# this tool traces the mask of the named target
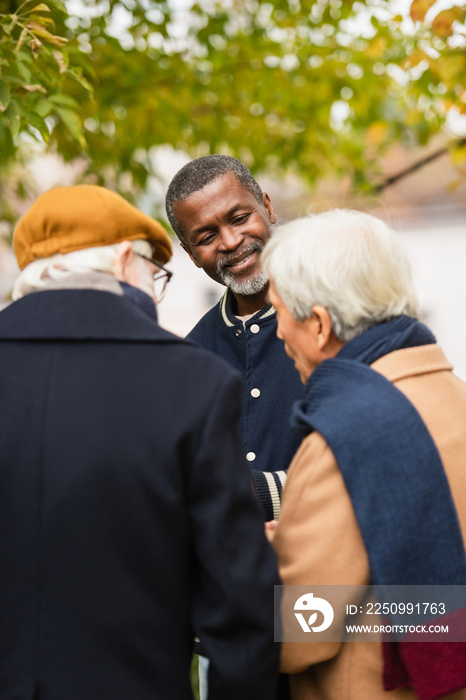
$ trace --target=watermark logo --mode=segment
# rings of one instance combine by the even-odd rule
[[[313,596],[313,593],[306,593],[298,598],[294,606],[294,611],[304,611],[307,613],[311,612],[307,622],[304,616],[301,612],[294,612],[295,616],[304,632],[321,632],[329,628],[333,621],[334,617],[334,611],[330,603],[325,599]],[[323,621],[319,626],[314,626],[318,616],[318,612],[322,613],[323,617]]]
[[[431,585],[419,586],[409,585],[393,586],[323,585],[300,585],[274,586],[274,639],[278,642],[322,643],[327,642],[371,642],[390,641],[443,643],[448,642],[466,643],[466,585]]]

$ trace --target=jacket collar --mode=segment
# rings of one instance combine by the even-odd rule
[[[122,294],[122,290],[118,293],[89,289],[62,289],[33,292],[13,303],[0,313],[0,341],[9,340],[63,339],[86,340],[124,340],[182,342],[179,338],[164,330],[141,308]]]
[[[439,345],[433,344],[397,350],[388,354],[374,362],[371,367],[392,382],[421,374],[442,371],[452,371],[453,367],[446,358],[443,351]]]
[[[233,294],[230,289],[227,288],[219,304],[220,312],[225,325],[231,327],[242,323],[242,321],[236,317],[233,311]],[[273,316],[276,312],[275,308],[269,303],[248,320],[248,323],[266,318],[266,317]]]

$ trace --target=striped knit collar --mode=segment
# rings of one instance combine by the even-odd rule
[[[219,306],[221,315],[225,325],[232,327],[242,322],[234,315],[232,306],[233,300],[233,295],[230,289],[226,289]],[[274,315],[276,311],[274,307],[269,302],[251,318],[248,322],[253,320],[257,321]]]

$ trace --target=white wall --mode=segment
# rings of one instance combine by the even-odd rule
[[[411,259],[416,286],[418,290],[424,320],[435,334],[447,357],[455,368],[455,372],[466,381],[466,222],[462,220],[440,221],[426,222],[421,226],[400,229],[403,244]]]

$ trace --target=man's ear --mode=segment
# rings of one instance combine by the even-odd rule
[[[328,312],[324,307],[316,305],[312,307],[313,318],[317,325],[316,332],[316,337],[319,350],[324,351],[328,346],[332,336],[333,335],[332,330],[331,318]]]
[[[130,267],[134,259],[134,251],[129,241],[124,241],[119,244],[114,262],[114,274],[117,279],[121,281],[130,283],[129,278],[133,276],[130,272]]]
[[[188,245],[181,243],[181,246],[183,249],[189,256],[192,261],[196,266],[196,267],[200,268],[202,267],[198,262],[192,252],[190,247]]]
[[[277,217],[272,205],[271,202],[269,195],[267,193],[263,193],[262,197],[263,205],[267,212],[269,219],[272,224],[275,224],[277,220]]]
[[[333,331],[330,315],[324,307],[315,305],[317,306],[312,307],[313,315],[309,320],[314,320],[316,325],[315,330],[318,347],[321,352],[328,358],[336,356],[339,351],[345,344],[343,341],[339,340]]]

